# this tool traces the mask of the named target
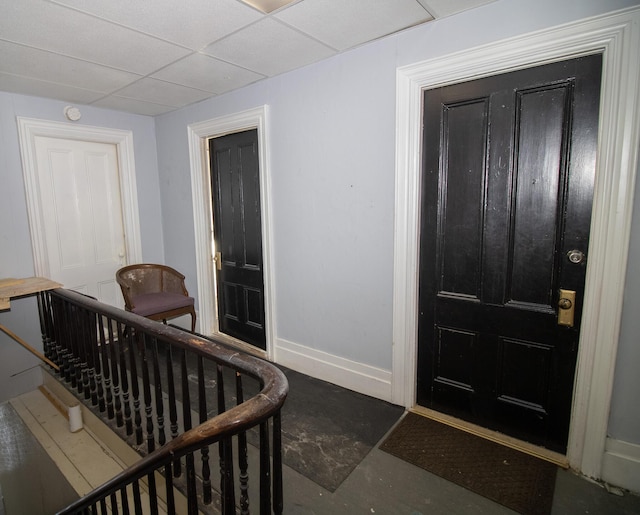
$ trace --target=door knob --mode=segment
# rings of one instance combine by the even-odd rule
[[[582,262],[584,259],[584,253],[579,250],[575,249],[567,252],[567,257],[570,262],[574,264],[578,264]]]
[[[216,252],[214,256],[214,260],[216,264],[216,268],[218,271],[222,270],[222,263],[221,252]]]
[[[560,289],[560,293],[558,303],[558,325],[562,325],[568,327],[573,327],[574,323],[575,303],[576,291]]]

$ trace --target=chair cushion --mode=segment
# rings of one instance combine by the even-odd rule
[[[160,292],[140,295],[133,298],[132,301],[135,307],[131,311],[142,316],[147,316],[184,307],[194,306],[194,298],[172,293]]]

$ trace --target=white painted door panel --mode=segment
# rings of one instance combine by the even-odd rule
[[[126,254],[120,193],[120,184],[116,145],[110,144],[52,138],[36,136],[37,177],[50,277],[70,289],[92,296],[105,303],[122,307],[122,299],[115,277],[115,271],[126,263]]]

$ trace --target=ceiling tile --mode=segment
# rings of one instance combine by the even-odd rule
[[[450,15],[480,6],[494,1],[496,0],[418,0],[434,17],[439,18],[445,17]]]
[[[71,102],[88,104],[97,100],[104,96],[105,93],[87,90],[67,85],[54,83],[31,78],[18,76],[0,72],[0,90],[29,95],[68,101]]]
[[[190,0],[186,3],[178,5],[175,0],[134,1],[128,0],[113,0],[97,2],[93,0],[52,0],[56,3],[72,7],[91,14],[163,39],[197,50],[261,18],[262,14],[236,0]]]
[[[144,78],[118,91],[115,95],[122,97],[170,106],[181,107],[202,100],[211,96],[211,93],[151,78]]]
[[[143,115],[154,116],[175,110],[175,106],[168,106],[127,98],[115,96],[112,95],[93,103],[94,106],[123,111]]]
[[[241,87],[264,78],[264,76],[203,54],[193,54],[151,75],[152,77],[193,88],[219,94]]]
[[[139,79],[139,75],[71,58],[0,40],[0,71],[44,81],[68,85],[74,87],[106,93],[119,89],[133,81]]]
[[[397,31],[432,19],[428,12],[414,0],[341,0],[339,9],[335,9],[335,0],[304,0],[276,14],[275,17],[305,32],[338,50],[343,50]]]
[[[317,61],[335,54],[332,49],[271,18],[267,18],[259,22],[237,32],[222,40],[207,47],[204,52],[212,56],[268,76],[273,76]]]
[[[0,38],[6,40],[117,68],[145,75],[190,53],[185,49],[160,40],[97,18],[42,0],[0,0]]]

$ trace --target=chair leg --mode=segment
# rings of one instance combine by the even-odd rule
[[[193,309],[190,311],[192,323],[191,324],[191,331],[192,333],[195,332],[196,317],[195,310]]]

